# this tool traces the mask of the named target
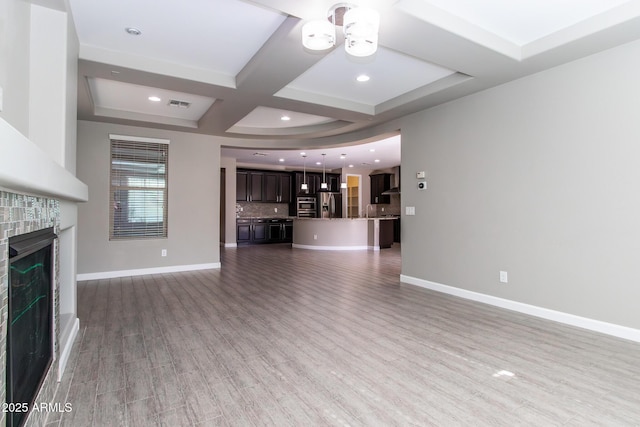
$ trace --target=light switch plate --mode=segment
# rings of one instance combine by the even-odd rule
[[[416,173],[416,178],[419,179],[423,179],[427,176],[426,175],[424,171],[421,171]]]
[[[408,216],[412,216],[415,215],[415,207],[411,206],[406,206],[405,210],[405,214]]]

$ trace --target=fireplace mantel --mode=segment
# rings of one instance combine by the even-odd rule
[[[88,187],[71,173],[54,161],[35,144],[0,117],[0,188],[16,193],[30,194],[77,202],[84,202],[88,200]]]

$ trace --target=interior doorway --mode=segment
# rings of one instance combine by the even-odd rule
[[[360,214],[361,210],[361,175],[356,175],[346,174],[347,186],[347,195],[346,206],[347,218],[358,218]]]

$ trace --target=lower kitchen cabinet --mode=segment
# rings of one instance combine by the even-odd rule
[[[237,229],[237,242],[238,244],[251,242],[251,238],[252,234],[251,232],[252,228],[251,227],[251,219],[236,219]]]
[[[293,235],[293,220],[289,219],[273,218],[239,218],[236,220],[237,226],[237,244],[244,244],[284,243],[291,243]]]
[[[269,219],[269,243],[291,243],[293,234],[293,220],[283,219]]]
[[[380,220],[379,229],[379,242],[380,248],[390,248],[394,242],[393,225],[393,220]]]
[[[268,228],[267,220],[261,219],[252,219],[252,243],[266,243],[268,240],[268,231],[267,226]]]

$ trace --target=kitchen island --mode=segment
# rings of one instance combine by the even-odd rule
[[[393,223],[394,217],[378,217],[374,218],[334,218],[330,219],[312,218],[295,218],[293,222],[293,237],[292,248],[319,250],[379,250],[383,248],[390,247],[393,242]]]

